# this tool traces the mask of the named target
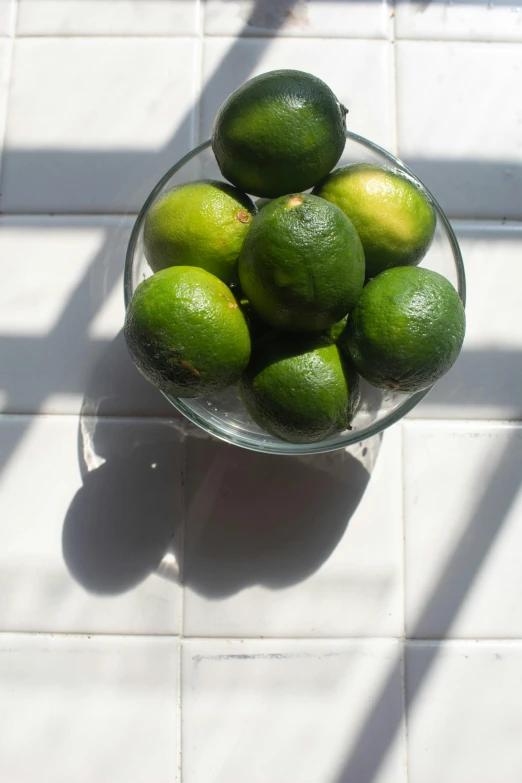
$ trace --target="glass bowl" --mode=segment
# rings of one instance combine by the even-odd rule
[[[309,444],[293,444],[282,441],[261,430],[246,411],[234,386],[217,395],[192,399],[183,399],[165,395],[172,405],[192,422],[211,434],[231,444],[266,453],[289,455],[318,453],[332,451],[361,441],[380,432],[399,420],[415,407],[430,389],[412,394],[381,391],[361,380],[361,404],[352,424],[352,429],[344,431],[320,442]],[[432,203],[437,215],[437,224],[433,242],[421,265],[439,272],[449,279],[465,303],[465,273],[458,242],[447,218],[435,199],[409,168],[389,152],[361,136],[348,132],[344,152],[337,166],[355,162],[364,162],[390,166],[404,172],[418,184]],[[152,204],[174,185],[197,179],[223,179],[213,155],[210,140],[198,146],[180,160],[165,174],[152,191],[140,211],[130,238],[126,259],[124,281],[125,306],[127,307],[138,284],[152,274],[143,252],[143,229],[145,217]]]

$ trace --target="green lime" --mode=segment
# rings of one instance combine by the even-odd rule
[[[366,264],[366,277],[371,278],[390,267],[418,264],[426,253],[433,239],[436,223],[435,212],[430,202],[414,181],[399,171],[375,165],[362,163],[349,165],[336,170],[314,189],[314,193],[337,205],[354,224],[363,245]]]
[[[248,197],[227,183],[208,180],[201,180],[178,185],[161,197],[150,209],[146,217],[144,227],[144,251],[149,264],[154,272],[175,265],[201,267],[230,285],[237,280],[237,262],[240,250],[256,209]]]
[[[146,378],[166,394],[182,397],[198,397],[223,390],[236,382],[247,365],[250,354],[250,336],[244,316],[231,290],[219,279],[200,267],[174,266],[161,271],[146,279],[137,287],[127,310],[124,331],[128,348],[137,367]]]
[[[217,113],[212,134],[212,148],[223,176],[242,190],[253,195],[271,198],[289,193],[308,189],[328,174],[338,161],[344,149],[346,129],[346,111],[326,84],[311,74],[295,70],[276,70],[258,76],[248,81],[228,97]]]
[[[350,317],[347,327],[339,342],[339,346],[352,360],[360,374],[373,385],[389,390],[405,392],[414,392],[427,388],[448,371],[458,357],[465,335],[465,312],[461,301],[455,289],[445,277],[428,269],[413,267],[395,267],[380,274],[366,285]]]
[[[348,321],[349,316],[347,315],[341,320],[331,326],[326,332],[327,337],[334,342],[338,342],[338,341],[345,329]]]
[[[272,199],[268,198],[260,198],[255,200],[255,205],[258,211],[262,210],[261,209],[272,201]]]
[[[360,240],[353,226],[340,209],[325,200],[309,194],[281,196],[268,204],[255,216],[241,251],[239,263],[239,275],[242,289],[253,307],[266,322],[276,328],[297,332],[318,332],[326,329],[344,317],[356,302],[364,283],[364,256]]]
[[[359,400],[359,388],[357,373],[341,355],[337,347],[323,336],[301,336],[272,332],[255,343],[251,361],[239,383],[240,394],[248,411],[256,423],[264,430],[286,441],[297,443],[310,443],[322,440],[349,427]]]

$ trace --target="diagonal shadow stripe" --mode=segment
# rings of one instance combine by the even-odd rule
[[[440,639],[446,638],[454,620],[472,588],[475,580],[506,520],[519,488],[522,471],[522,451],[520,443],[520,431],[514,432],[486,487],[477,502],[464,532],[435,584],[418,621],[407,638],[419,637],[419,631],[436,618],[437,627],[441,628]],[[384,686],[369,709],[360,731],[353,744],[353,752],[343,765],[335,779],[335,783],[370,783],[374,781],[392,744],[401,730],[402,724],[391,720],[388,712],[383,708],[394,696],[398,676],[402,681],[402,663],[398,662],[392,668]],[[438,654],[439,646],[435,640],[415,673],[415,677],[410,679],[407,695],[408,709],[413,705]]]

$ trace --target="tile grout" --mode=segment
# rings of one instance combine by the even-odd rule
[[[416,646],[466,645],[479,646],[495,645],[522,646],[522,637],[458,637],[436,638],[410,638],[391,636],[342,636],[338,637],[324,636],[311,637],[299,636],[291,637],[245,636],[241,637],[227,636],[182,636],[178,634],[107,632],[73,632],[0,630],[0,638],[9,636],[65,639],[69,638],[89,640],[96,639],[135,639],[166,640],[177,641],[181,651],[183,644],[212,643],[226,643],[231,644],[255,642],[265,646],[274,643],[300,643],[316,645],[323,643],[333,644],[350,642],[357,643],[374,643],[395,642],[403,647]]]
[[[406,501],[405,470],[405,428],[401,420],[400,443],[401,450],[400,454],[401,476],[401,511],[402,533],[402,581],[403,593],[402,597],[403,617],[403,631],[401,663],[401,685],[402,713],[401,729],[404,743],[404,763],[406,783],[408,783],[409,778],[408,755],[408,734],[407,711],[406,676],[406,655],[407,633],[406,588],[406,521],[405,517]]]
[[[116,219],[134,221],[138,218],[138,212],[120,212],[116,211],[92,212],[85,211],[71,212],[56,211],[50,212],[18,211],[8,212],[0,210],[0,225],[10,220],[18,220],[22,221],[26,219],[43,220],[66,220],[70,221],[79,220],[84,221],[102,219],[112,220]],[[458,231],[464,231],[468,229],[477,229],[485,233],[492,230],[509,233],[522,231],[522,220],[511,219],[505,220],[500,217],[480,217],[476,218],[464,217],[458,217],[447,214],[449,220],[454,228]]]
[[[77,33],[69,35],[56,33],[44,34],[31,34],[1,35],[0,39],[16,40],[60,41],[80,40],[87,41],[101,40],[134,41],[196,40],[201,36],[203,40],[239,40],[247,42],[262,39],[270,39],[290,41],[334,41],[355,42],[359,41],[368,42],[382,42],[390,40],[387,33],[379,36],[335,35],[290,35],[278,34],[274,36],[268,31],[264,33],[260,32],[252,35],[216,34],[205,32],[202,35],[199,31],[194,33],[141,35],[117,33],[104,34],[98,33]],[[491,46],[522,46],[522,40],[509,40],[480,38],[474,39],[454,38],[405,37],[400,35],[393,38],[397,43],[447,45],[456,44],[466,46],[480,45]]]
[[[182,692],[183,682],[183,672],[182,653],[184,634],[185,594],[184,574],[185,560],[185,536],[187,512],[186,505],[187,439],[183,436],[182,445],[182,455],[180,479],[181,505],[181,526],[180,533],[181,539],[179,549],[180,555],[179,570],[179,649],[177,674],[178,682],[178,703],[177,718],[178,754],[179,781],[182,783],[183,774],[182,757],[182,749],[183,731],[182,726],[183,704]]]
[[[155,414],[139,413],[135,414],[123,413],[113,413],[100,415],[95,413],[87,414],[80,412],[37,411],[27,412],[0,411],[0,420],[15,419],[33,419],[38,418],[45,419],[76,420],[96,420],[102,422],[114,421],[131,423],[138,422],[162,422],[170,425],[177,424],[181,432],[187,421],[174,415],[170,416],[161,413]],[[519,429],[522,425],[522,419],[467,418],[460,417],[454,418],[439,417],[417,418],[409,418],[405,417],[398,423],[408,427],[426,427],[431,425],[445,427],[455,426],[460,428],[487,427],[493,429]],[[203,437],[210,437],[203,433]],[[339,452],[344,447],[340,447]]]

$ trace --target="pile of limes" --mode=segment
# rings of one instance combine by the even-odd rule
[[[247,82],[227,99],[216,116],[211,144],[221,172],[230,183],[207,180],[189,182],[170,189],[150,208],[144,223],[144,250],[153,275],[138,285],[127,311],[125,326],[126,343],[139,370],[163,392],[179,397],[197,397],[219,392],[236,383],[249,414],[265,430],[288,442],[305,443],[321,440],[348,427],[359,403],[359,375],[380,388],[409,393],[427,388],[450,368],[461,350],[465,328],[464,308],[455,289],[444,276],[417,266],[431,245],[437,220],[430,201],[416,183],[399,170],[357,162],[332,171],[344,151],[346,110],[324,82],[301,71],[283,70],[266,73]],[[260,198],[255,205],[247,194]]]

